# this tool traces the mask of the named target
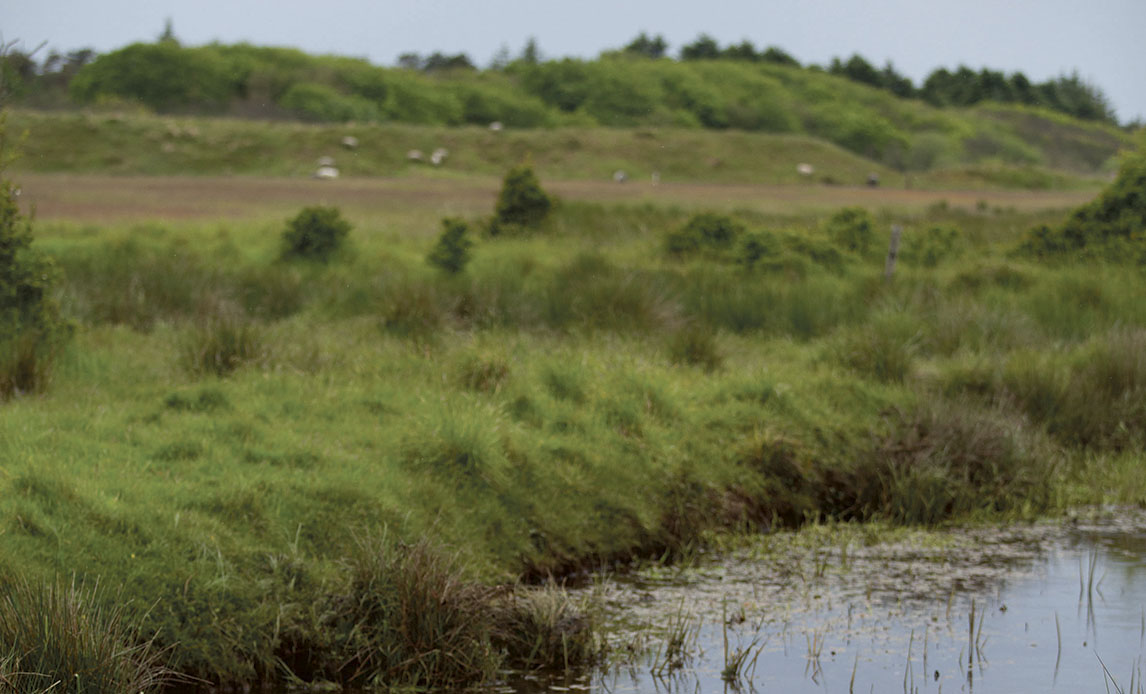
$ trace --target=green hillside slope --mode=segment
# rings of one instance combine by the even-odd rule
[[[310,55],[294,49],[218,44],[196,47],[163,42],[133,45],[99,57],[78,70],[67,86],[73,103],[104,110],[206,115],[329,123],[366,123],[448,126],[503,124],[508,130],[601,127],[755,132],[816,137],[899,172],[916,172],[972,165],[1045,167],[1076,174],[1110,173],[1112,156],[1127,143],[1128,134],[1108,122],[1079,120],[1051,111],[1025,106],[983,103],[969,108],[941,108],[817,69],[784,64],[723,59],[680,61],[611,53],[594,60],[513,61],[501,67],[479,70],[462,66],[434,70],[378,67],[362,59]],[[36,99],[25,94],[24,104],[36,104]]]

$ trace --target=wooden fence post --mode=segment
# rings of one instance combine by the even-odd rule
[[[884,281],[890,281],[894,271],[902,229],[901,225],[893,225],[892,227],[889,247],[886,261],[884,277]]]

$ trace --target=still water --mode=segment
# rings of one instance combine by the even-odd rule
[[[513,691],[676,692],[758,691],[763,692],[1142,692],[1146,635],[1146,512],[1110,508],[1061,522],[987,529],[979,528],[930,533],[849,526],[821,527],[764,536],[722,556],[696,562],[689,568],[654,568],[602,581],[592,588],[604,602],[614,648],[633,655],[600,670],[554,680],[536,676],[514,685]],[[684,647],[673,650],[673,637]]]

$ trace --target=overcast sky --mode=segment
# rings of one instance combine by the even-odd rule
[[[1146,117],[1146,0],[712,0],[686,3],[673,0],[577,0],[558,3],[531,0],[0,0],[0,39],[20,41],[26,50],[41,44],[62,51],[91,46],[102,53],[137,41],[154,41],[170,18],[178,38],[191,46],[215,41],[292,46],[311,52],[364,57],[378,64],[393,64],[400,53],[463,52],[484,67],[504,45],[516,56],[530,36],[535,37],[543,57],[594,57],[602,50],[620,47],[641,32],[664,35],[673,54],[705,32],[724,45],[748,39],[758,46],[778,45],[804,63],[828,63],[833,56],[847,57],[857,52],[879,67],[889,60],[918,84],[933,68],[963,65],[1023,73],[1036,82],[1075,71],[1104,90],[1121,121]]]

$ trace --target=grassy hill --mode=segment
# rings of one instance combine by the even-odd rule
[[[39,171],[79,171],[303,174],[345,134],[354,134],[370,145],[339,164],[355,176],[401,174],[407,149],[451,148],[451,169],[479,173],[500,172],[526,155],[563,178],[609,176],[616,167],[641,176],[656,171],[673,179],[795,181],[795,162],[823,163],[818,177],[853,183],[857,172],[923,174],[979,168],[986,184],[1017,185],[1014,176],[992,174],[1002,166],[1086,176],[1113,174],[1115,153],[1128,145],[1129,135],[1114,125],[1029,106],[984,103],[966,108],[941,108],[817,69],[773,63],[724,60],[677,61],[608,53],[595,60],[514,61],[497,68],[408,69],[379,67],[360,59],[310,55],[291,49],[215,44],[195,48],[163,43],[129,45],[80,68],[53,102],[33,91],[17,92],[16,104],[66,106],[62,117],[24,112],[17,120],[31,132],[25,166]],[[1049,187],[1065,182],[1042,174],[1020,177],[1019,186]],[[224,117],[236,120],[148,120],[146,113]],[[499,139],[484,129],[495,120],[507,128]],[[76,115],[76,105],[94,109],[96,115]],[[297,124],[325,123],[337,133]]]
[[[607,180],[619,169],[635,180],[690,181],[719,183],[822,184],[860,185],[874,172],[886,185],[934,188],[1010,188],[1055,189],[1095,186],[1124,140],[1103,129],[998,106],[993,112],[1000,123],[1010,118],[1041,146],[1039,158],[1054,162],[1054,168],[1032,164],[1011,164],[983,155],[974,162],[907,172],[866,158],[830,142],[807,135],[644,127],[626,128],[576,127],[493,130],[483,127],[424,126],[387,123],[314,124],[213,117],[161,116],[139,111],[85,112],[12,111],[8,117],[13,130],[28,133],[15,169],[28,172],[133,174],[140,175],[254,175],[300,177],[312,175],[321,157],[332,157],[344,176],[394,177],[418,174],[440,177],[465,175],[499,176],[511,166],[527,159],[544,178]],[[440,167],[407,158],[410,150],[420,150],[426,158],[438,147],[450,152]],[[340,144],[344,136],[355,136],[360,146],[349,150]],[[796,169],[798,163],[812,164],[815,173],[802,177]]]

